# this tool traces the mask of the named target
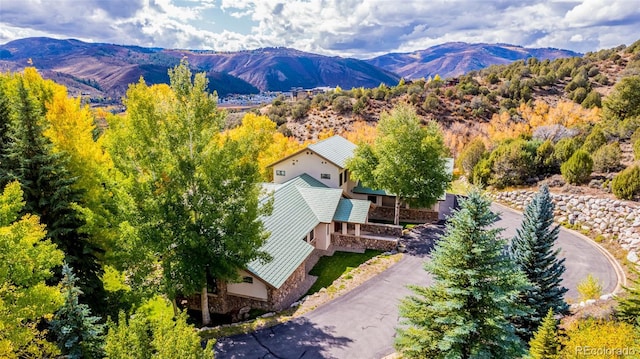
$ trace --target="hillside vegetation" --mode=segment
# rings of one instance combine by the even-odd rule
[[[313,96],[302,95],[295,99],[279,98],[261,111],[277,123],[281,132],[302,141],[315,139],[329,129],[338,134],[356,130],[364,132],[367,125],[374,126],[383,111],[388,111],[399,103],[411,103],[424,121],[435,120],[444,129],[447,144],[453,156],[459,157],[459,163],[466,162],[470,146],[477,149],[480,140],[483,149],[472,163],[466,163],[464,172],[471,180],[499,187],[528,184],[562,172],[566,182],[574,184],[588,183],[595,178],[594,186],[610,190],[630,186],[618,184],[623,177],[634,177],[628,169],[617,181],[612,181],[614,173],[632,165],[638,156],[638,128],[640,124],[637,95],[640,81],[640,41],[628,47],[623,46],[587,54],[582,57],[540,61],[534,58],[471,72],[457,78],[443,79],[438,76],[411,81],[400,80],[396,86],[381,85],[373,89],[357,88],[346,90],[340,88]],[[614,190],[620,198],[630,198],[638,194],[632,185],[634,195],[622,194],[621,190]],[[579,150],[587,153],[588,159]]]

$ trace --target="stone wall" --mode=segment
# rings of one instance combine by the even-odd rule
[[[404,222],[427,223],[434,223],[438,221],[438,212],[433,210],[410,208],[400,208],[400,220]],[[393,221],[395,214],[395,207],[390,207],[377,206],[369,211],[369,218],[375,220],[384,220]]]
[[[360,224],[361,231],[369,232],[370,233],[379,235],[383,235],[399,237],[402,236],[402,231],[403,227],[398,225],[392,225],[373,223]]]
[[[637,261],[637,254],[640,250],[640,204],[633,202],[582,195],[558,194],[551,193],[552,199],[555,205],[555,217],[557,222],[569,224],[582,230],[591,232],[601,235],[606,238],[618,241],[621,247],[630,252],[628,258],[633,261]],[[522,191],[502,192],[491,194],[497,201],[505,203],[522,211],[536,192],[520,190]]]
[[[396,249],[398,240],[391,239],[387,240],[374,238],[363,236],[348,235],[339,233],[332,233],[332,244],[337,247],[363,249],[372,249],[386,251],[390,251]]]

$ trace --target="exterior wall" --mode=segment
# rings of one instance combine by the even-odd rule
[[[372,223],[361,224],[361,230],[367,232],[374,234],[399,237],[403,235],[402,234],[403,227],[398,225],[391,225]]]
[[[308,275],[307,264],[305,260],[278,289],[267,287],[268,300],[260,300],[233,295],[227,291],[228,284],[222,282],[218,284],[218,294],[209,294],[209,308],[212,313],[231,313],[235,320],[238,320],[237,315],[240,309],[246,307],[271,311],[277,311],[288,307],[295,301],[305,294],[314,282]],[[186,299],[187,305],[190,309],[200,310],[200,295],[196,294]],[[319,257],[319,255],[315,259],[316,263]]]
[[[397,239],[391,239],[387,240],[362,236],[347,235],[338,233],[333,233],[332,236],[333,237],[332,242],[337,247],[359,249],[373,249],[385,251],[390,251],[396,249],[398,241]]]
[[[333,228],[334,222],[329,223],[321,223],[317,225],[314,229],[315,233],[315,248],[322,250],[327,250],[331,243],[331,228]]]
[[[400,220],[405,222],[426,223],[434,223],[438,221],[439,212],[428,209],[400,208]],[[393,220],[395,213],[395,207],[385,207],[379,206],[372,209],[369,213],[369,218],[376,220]]]
[[[246,283],[242,282],[238,283],[227,283],[227,293],[230,295],[234,295],[248,297],[260,300],[268,300],[268,289],[266,284],[254,276],[249,273],[245,271],[240,271],[239,275],[242,277],[250,277],[253,279],[253,283]]]
[[[273,166],[273,178],[275,183],[283,183],[305,173],[306,173],[331,188],[341,188],[339,185],[339,175],[341,171],[337,166],[321,157],[310,150],[303,150],[302,152],[283,161]],[[320,174],[329,174],[331,179],[322,179]],[[284,176],[277,175],[278,171],[286,171]]]

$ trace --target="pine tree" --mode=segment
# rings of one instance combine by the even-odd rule
[[[2,82],[0,78],[0,188],[4,188],[9,182],[9,165],[7,156],[10,140],[9,132],[11,123],[9,99],[5,92],[3,80]]]
[[[475,190],[462,202],[461,207],[451,219],[444,236],[436,245],[431,260],[424,268],[433,275],[434,283],[431,287],[412,286],[413,295],[404,299],[400,306],[400,314],[404,319],[401,327],[397,329],[396,347],[405,358],[513,358],[524,354],[525,345],[515,333],[515,328],[506,318],[525,314],[517,300],[519,295],[529,284],[525,277],[504,253],[505,242],[499,238],[500,229],[489,229],[498,217],[489,210],[490,202]]]
[[[80,289],[76,285],[77,279],[72,270],[66,263],[63,267],[63,278],[61,282],[64,304],[56,313],[51,323],[51,330],[56,337],[58,346],[62,352],[70,359],[82,358],[102,358],[103,325],[98,323],[100,317],[92,316],[91,311],[87,305],[79,303],[78,298],[81,293]]]
[[[557,323],[552,309],[550,308],[542,323],[529,343],[530,347],[529,354],[532,359],[555,359],[559,358],[560,344],[557,333]]]
[[[76,269],[83,294],[83,300],[92,305],[94,310],[103,306],[104,291],[100,277],[103,272],[96,256],[102,251],[90,243],[86,234],[80,231],[85,221],[77,209],[81,199],[81,193],[71,187],[75,180],[66,169],[64,153],[53,153],[51,143],[43,134],[43,116],[39,105],[24,83],[23,78],[18,78],[16,82],[17,87],[12,110],[12,124],[10,132],[11,141],[7,151],[7,157],[11,164],[8,177],[19,181],[23,190],[26,204],[23,213],[38,214],[42,223],[46,225],[47,235],[65,254],[65,261]]]
[[[523,221],[511,243],[510,250],[511,257],[517,265],[525,274],[533,286],[522,295],[523,303],[532,309],[531,315],[514,319],[520,333],[524,339],[528,339],[539,325],[550,308],[556,313],[565,314],[568,310],[568,306],[563,297],[568,290],[561,286],[562,276],[565,270],[564,259],[558,259],[559,250],[553,248],[559,233],[559,226],[553,224],[553,217],[554,205],[551,199],[548,187],[545,184],[526,207]]]
[[[627,296],[620,300],[618,310],[618,317],[634,325],[640,325],[640,264],[636,264],[635,268],[630,269],[635,275],[637,279],[630,279],[632,286],[626,288]]]

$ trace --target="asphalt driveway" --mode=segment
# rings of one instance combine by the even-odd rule
[[[438,236],[442,233],[442,227],[427,226],[407,241],[408,253],[396,265],[343,296],[293,321],[250,334],[220,339],[216,345],[216,358],[354,358],[358,359],[381,358],[393,352],[393,340],[398,319],[398,305],[400,300],[411,293],[407,284],[427,285],[433,283],[430,277],[422,268],[424,261],[428,260],[428,254]],[[569,290],[567,298],[576,297],[576,284],[591,273],[601,281],[605,292],[613,291],[617,282],[615,269],[601,252],[593,245],[573,233],[562,230],[558,244],[561,249],[561,255],[566,257],[567,270],[562,282]],[[521,215],[500,206],[493,206],[494,211],[502,212],[498,226],[508,228],[503,233],[504,237],[512,236],[521,220]]]

